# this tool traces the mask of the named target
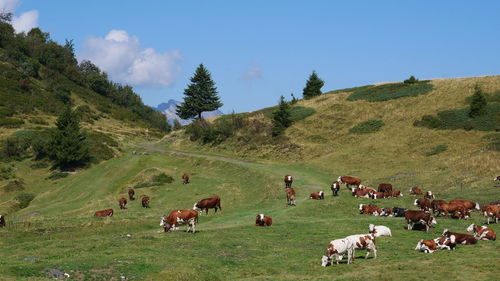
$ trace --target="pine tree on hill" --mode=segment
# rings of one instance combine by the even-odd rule
[[[291,126],[292,124],[290,109],[288,102],[287,103],[282,95],[280,98],[279,108],[275,111],[273,113],[272,121],[273,125],[272,130],[272,135],[275,136],[281,135],[287,127]]]
[[[84,166],[90,159],[88,146],[83,135],[80,131],[79,121],[75,111],[74,113],[68,105],[59,116],[56,122],[57,127],[50,143],[50,158],[55,161],[55,166],[63,170]]]
[[[184,101],[176,110],[177,115],[183,119],[197,118],[198,119],[202,119],[201,113],[205,111],[212,111],[217,109],[223,105],[217,93],[217,90],[210,74],[203,64],[200,64],[191,80],[191,82],[184,91]]]
[[[485,114],[486,110],[487,102],[481,91],[480,87],[476,85],[474,95],[472,96],[472,100],[470,105],[469,116],[469,117],[474,118]]]
[[[313,71],[306,83],[306,85],[304,89],[303,90],[303,96],[305,99],[309,99],[315,96],[318,96],[322,94],[321,89],[324,85],[324,81],[318,77],[318,76],[315,71]]]

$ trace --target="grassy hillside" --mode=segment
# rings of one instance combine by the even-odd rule
[[[217,144],[192,142],[182,131],[173,132],[161,142],[143,144],[126,150],[123,155],[60,179],[47,179],[51,172],[44,168],[32,170],[32,160],[16,162],[11,172],[23,178],[23,192],[36,194],[27,208],[19,210],[16,202],[5,189],[0,189],[0,214],[6,214],[8,226],[0,230],[0,276],[6,280],[47,280],[47,268],[57,268],[70,274],[72,280],[128,280],[422,280],[432,277],[433,280],[468,280],[472,276],[479,280],[496,280],[500,271],[493,263],[500,258],[500,244],[496,241],[481,241],[475,246],[459,246],[457,250],[424,254],[413,251],[418,240],[438,237],[444,228],[463,233],[470,223],[482,224],[484,220],[477,212],[468,220],[437,218],[438,224],[429,232],[407,231],[403,219],[358,215],[359,203],[375,203],[381,207],[399,206],[416,209],[407,190],[413,186],[432,190],[440,200],[470,199],[483,204],[500,199],[500,190],[491,181],[499,170],[498,151],[487,148],[495,131],[434,129],[412,125],[424,115],[435,115],[440,111],[464,108],[476,82],[489,94],[500,89],[500,77],[430,80],[433,89],[420,95],[382,101],[347,100],[355,89],[330,93],[295,105],[302,114],[281,138],[270,139],[267,134],[269,109],[243,115],[247,126]],[[377,239],[379,254],[377,259],[356,259],[354,264],[322,268],[319,263],[329,241],[352,234],[368,232],[368,223],[389,226],[394,236]],[[222,198],[222,213],[201,215],[196,235],[184,232],[160,233],[159,221],[161,216],[173,209],[190,209],[196,201],[215,194]],[[344,187],[338,197],[331,197],[329,189],[332,180],[347,174],[360,177],[366,185],[373,186],[388,181],[405,194],[400,198],[374,200],[353,198]],[[135,195],[151,195],[151,209],[142,209],[138,200],[129,202],[127,210],[119,210],[117,201],[131,186],[139,186]],[[286,207],[282,180],[285,173],[293,174],[298,200],[297,207]],[[254,219],[259,212],[273,217],[273,226],[268,228],[254,227]],[[93,212],[112,207],[116,214],[111,218],[93,218]],[[328,196],[322,201],[307,200],[309,193],[323,189]],[[174,177],[174,183],[156,183],[155,175],[163,174]],[[191,185],[182,185],[180,176],[185,172],[191,173]],[[380,122],[369,121],[379,119],[383,124],[372,132],[364,133]],[[353,133],[351,128],[368,121]],[[490,225],[499,234],[500,225]],[[364,256],[364,251],[358,251],[356,257]],[[10,180],[3,180],[1,188]]]

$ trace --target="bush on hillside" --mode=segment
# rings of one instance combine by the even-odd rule
[[[19,207],[21,209],[23,209],[29,206],[30,202],[35,198],[35,195],[31,193],[22,193],[15,196],[14,199],[18,201]]]
[[[212,124],[207,121],[203,119],[199,119],[187,126],[186,127],[185,133],[190,136],[190,141],[199,141],[203,144],[209,144],[207,143],[217,144],[221,143],[235,134],[239,130],[245,126],[244,114],[237,114],[233,113],[228,115],[222,116],[217,119]]]
[[[153,177],[153,181],[158,182],[163,184],[166,183],[172,183],[174,180],[174,178],[164,173],[161,173]]]
[[[353,127],[348,131],[351,133],[358,134],[362,134],[373,133],[378,131],[385,125],[383,121],[381,120],[372,119],[360,123]]]
[[[10,165],[8,165],[2,166],[4,165],[0,166],[0,180],[6,180],[15,177],[15,172],[14,174],[15,169],[14,166]]]
[[[0,127],[9,128],[20,128],[24,123],[24,121],[20,119],[16,118],[8,117],[3,117],[5,118],[0,118]]]
[[[6,138],[1,144],[1,148],[0,153],[5,159],[10,160],[20,160],[27,157],[27,150],[29,147],[29,142],[21,138],[13,136]]]
[[[414,84],[418,82],[418,78],[417,80],[414,76],[410,76],[408,79],[404,80],[404,82],[402,83],[409,84]]]
[[[55,180],[67,177],[69,174],[70,173],[62,172],[57,172],[53,173],[47,177],[47,179],[54,180]]]
[[[447,150],[448,146],[445,144],[440,144],[435,147],[430,151],[424,154],[427,156],[430,156],[438,154],[443,152]]]
[[[486,99],[483,95],[478,85],[476,85],[475,90],[475,92],[473,96],[470,104],[470,108],[468,114],[470,118],[475,118],[486,114],[486,111],[487,103]]]
[[[427,81],[421,81],[414,83],[393,83],[374,86],[354,88],[353,93],[346,99],[350,101],[361,100],[366,100],[371,102],[384,101],[405,97],[418,96],[430,92],[434,87]]]
[[[14,192],[21,191],[25,189],[24,187],[25,185],[23,179],[14,179],[2,187],[4,188],[2,188],[4,192]]]
[[[486,149],[492,151],[500,151],[500,133],[492,133],[494,134],[489,134],[484,136],[483,138],[489,140],[490,142],[486,145]]]

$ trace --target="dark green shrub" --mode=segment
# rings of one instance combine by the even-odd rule
[[[358,124],[350,129],[349,132],[351,133],[358,134],[362,134],[373,133],[378,131],[384,126],[384,122],[381,120],[371,119],[373,120],[368,120]]]
[[[163,184],[164,183],[172,183],[174,180],[174,178],[164,173],[161,173],[153,177],[153,181],[158,182]]]
[[[8,159],[20,160],[26,157],[28,157],[27,156],[26,152],[30,145],[26,140],[18,137],[9,137],[3,141],[2,146],[2,151],[1,151],[4,157]]]
[[[2,118],[0,118],[0,127],[9,128],[17,128],[22,127],[20,126],[24,124],[24,121],[20,119],[16,118],[6,117]]]
[[[108,135],[98,132],[87,132],[86,137],[89,149],[90,161],[92,163],[98,163],[110,159],[114,157],[114,151],[109,147],[119,147],[118,143],[112,138]]]
[[[21,191],[25,189],[24,187],[25,185],[23,180],[21,179],[14,179],[3,186],[3,190],[6,192],[12,192]]]
[[[414,126],[421,126],[433,129],[455,129],[490,131],[500,131],[500,123],[498,119],[500,112],[500,103],[492,103],[487,105],[484,114],[471,119],[468,114],[469,112],[469,108],[458,109],[441,111],[435,116],[426,115],[422,117],[422,119],[414,122]]]
[[[47,177],[47,179],[55,180],[67,177],[69,174],[70,173],[60,172],[56,172]]]
[[[442,121],[438,118],[434,116],[430,115],[424,115],[421,120],[416,120],[413,124],[414,126],[418,126],[432,128],[440,128],[442,125]]]
[[[475,92],[472,98],[468,115],[471,118],[475,118],[486,114],[486,109],[487,103],[486,99],[483,95],[480,88],[476,84],[475,91]]]
[[[42,161],[37,161],[33,163],[29,166],[33,169],[40,169],[49,167],[49,163]]]
[[[29,120],[31,123],[39,125],[49,125],[48,120],[47,122],[44,118],[40,117],[30,117]]]
[[[35,198],[35,195],[31,193],[22,193],[17,195],[13,198],[19,202],[19,208],[22,209],[23,209],[29,206],[30,202]]]
[[[441,144],[437,146],[433,148],[434,149],[430,151],[424,154],[427,156],[430,156],[438,154],[443,152],[447,150],[448,146],[445,144]]]
[[[417,80],[414,76],[410,76],[408,79],[404,80],[404,83],[407,84],[414,84],[418,82],[418,78]]]
[[[0,119],[2,119],[6,117],[12,117],[15,112],[15,111],[9,108],[3,107],[1,107],[0,110]]]
[[[286,128],[287,128],[292,125],[293,121],[291,120],[290,113],[290,108],[289,103],[285,101],[283,96],[281,96],[280,99],[279,106],[278,104],[278,109],[272,113],[272,123],[273,121],[272,134],[274,136],[278,136],[282,134]]]
[[[350,101],[361,100],[365,100],[373,102],[380,101],[385,101],[398,98],[416,96],[424,94],[429,92],[434,88],[431,84],[426,81],[420,81],[414,84],[402,83],[397,83],[385,84],[377,86],[374,86],[355,88],[354,92],[346,99]]]
[[[0,180],[5,180],[9,179],[13,177],[15,177],[14,170],[15,170],[13,166],[9,165],[5,166],[0,166]]]
[[[148,187],[157,186],[161,185],[161,183],[157,182],[147,182],[143,183],[140,183],[135,185],[133,188],[136,189]]]

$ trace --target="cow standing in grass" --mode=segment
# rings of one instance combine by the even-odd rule
[[[127,203],[127,202],[126,198],[122,197],[121,197],[118,202],[119,204],[119,208],[122,209],[126,209],[126,207],[125,207]]]
[[[219,208],[221,211],[220,198],[219,196],[215,196],[213,197],[204,199],[194,204],[193,209],[193,210],[200,211],[205,210],[206,212],[207,215],[208,213],[208,209],[215,209],[215,214]]]
[[[129,200],[132,201],[136,199],[134,197],[135,193],[134,189],[129,189],[128,192]]]
[[[198,221],[198,212],[194,210],[172,210],[168,216],[162,217],[160,224],[164,229],[164,232],[168,232],[170,231],[177,230],[179,225],[187,224],[188,226],[187,232],[192,231],[192,233],[195,233],[195,227]]]
[[[189,175],[188,173],[184,173],[182,176],[183,184],[188,184],[189,182]]]
[[[493,218],[497,224],[500,218],[500,205],[486,205],[484,206],[483,206],[482,210],[484,217],[486,217],[488,221],[487,222],[488,226],[490,223],[490,218]]]
[[[340,191],[340,183],[337,181],[336,181],[332,183],[331,187],[332,193],[333,191],[333,196],[337,196],[338,194],[339,189]]]
[[[286,188],[287,203],[288,205],[292,205],[294,206],[296,205],[295,196],[295,191],[294,189],[290,187],[291,188]]]
[[[148,196],[143,196],[141,199],[141,203],[143,208],[150,208],[149,204],[150,202],[150,197]]]
[[[342,184],[345,184],[348,189],[350,189],[351,186],[355,186],[357,188],[359,187],[361,183],[361,179],[349,176],[341,176],[336,180]]]
[[[424,211],[420,211],[408,210],[405,213],[405,219],[407,222],[407,228],[408,230],[412,230],[415,224],[420,224],[425,226],[426,233],[427,231],[428,233],[430,226],[431,228],[432,224],[436,224],[437,223],[434,217],[431,216],[430,213]]]

